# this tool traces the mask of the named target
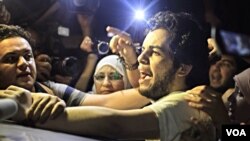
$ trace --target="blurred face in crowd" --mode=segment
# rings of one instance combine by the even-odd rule
[[[209,75],[210,82],[210,86],[217,89],[218,88],[227,88],[231,86],[234,82],[233,80],[233,76],[235,75],[237,68],[236,62],[235,61],[233,57],[228,55],[222,55],[221,59],[214,64],[210,66]]]
[[[123,76],[112,67],[108,65],[106,65],[99,69],[99,70],[94,77],[94,81],[97,95],[98,94],[109,94],[116,91],[121,90],[125,89],[124,88]]]
[[[156,30],[149,32],[146,37],[143,43],[143,45],[142,52],[138,58],[140,75],[139,84],[139,92],[143,95],[149,98],[156,100],[164,96],[170,92],[171,92],[171,85],[175,74],[173,70],[173,62],[170,53],[170,49],[166,43],[169,36],[169,32],[163,29],[156,29]]]
[[[20,37],[11,37],[0,41],[0,88],[2,89],[6,89],[9,85],[14,85],[25,88],[25,89],[32,90],[36,77],[36,68],[34,59],[31,46],[30,45],[24,38]]]

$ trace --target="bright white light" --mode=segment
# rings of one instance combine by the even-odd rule
[[[135,19],[142,20],[144,19],[144,11],[142,10],[138,10],[136,11],[135,12]]]

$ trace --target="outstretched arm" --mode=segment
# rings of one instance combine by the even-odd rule
[[[103,95],[91,94],[87,95],[83,101],[82,100],[81,105],[87,106],[85,105],[92,106],[102,106],[111,108],[116,109],[126,110],[127,109],[135,109],[143,107],[149,103],[150,103],[150,100],[139,93],[138,89],[132,88],[134,89],[128,89],[120,91],[115,92],[107,95]]]
[[[87,106],[85,107],[80,107],[66,108],[66,112],[54,120],[50,120],[43,124],[36,124],[37,127],[65,132],[73,134],[93,136],[98,137],[110,138],[115,139],[136,139],[155,138],[159,138],[159,132],[158,121],[154,112],[148,108],[142,109],[125,111],[109,109],[110,108],[98,107]]]
[[[11,119],[15,121],[22,121],[26,120],[28,122],[32,121],[35,122],[43,122],[49,119],[50,118],[54,118],[63,112],[66,105],[63,100],[59,99],[58,97],[47,94],[41,93],[32,93],[29,91],[25,89],[15,86],[11,85],[13,86],[9,86],[6,90],[1,90],[0,93],[0,98],[8,98],[12,99],[16,101],[18,106],[18,111]]]

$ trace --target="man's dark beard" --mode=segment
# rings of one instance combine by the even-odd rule
[[[140,87],[139,86],[139,91],[141,94],[142,95],[148,98],[155,100],[155,101],[170,93],[169,87],[172,82],[173,81],[175,72],[174,69],[171,69],[166,75],[162,77],[160,76],[156,76],[156,82],[152,85],[150,85],[148,89],[140,89]]]

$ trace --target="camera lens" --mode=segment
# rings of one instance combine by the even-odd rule
[[[66,57],[62,62],[62,66],[64,74],[67,75],[73,75],[76,70],[78,69],[78,65],[77,61],[78,59],[72,56],[68,57]]]
[[[109,51],[109,47],[108,43],[103,41],[99,41],[97,46],[98,52],[100,55],[104,55],[108,53]]]
[[[68,76],[75,76],[73,75],[77,74],[77,70],[79,70],[79,63],[77,58],[72,56],[68,56],[70,57],[67,57],[63,59],[62,59],[58,57],[53,57],[52,60],[52,70],[51,72],[52,76],[56,74],[58,74]]]

